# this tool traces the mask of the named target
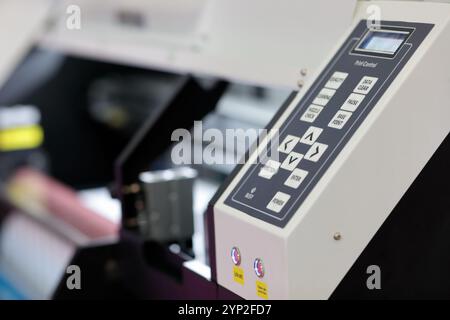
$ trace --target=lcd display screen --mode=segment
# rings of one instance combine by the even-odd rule
[[[408,37],[410,33],[406,31],[382,30],[370,30],[362,40],[356,49],[356,51],[359,51],[367,53],[376,53],[390,55],[395,55],[395,54]]]

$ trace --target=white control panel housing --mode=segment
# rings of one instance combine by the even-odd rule
[[[257,166],[253,165],[258,153],[251,154],[248,162],[243,165],[214,206],[215,251],[217,280],[219,284],[246,299],[325,299],[329,297],[449,132],[450,128],[450,60],[450,4],[395,1],[359,2],[355,17],[355,22],[317,73],[273,123],[272,129],[279,130],[283,158]],[[368,19],[368,6],[378,6],[382,11],[381,31],[365,25]],[[254,181],[256,190],[245,190],[252,186]],[[255,195],[245,199],[248,192]]]

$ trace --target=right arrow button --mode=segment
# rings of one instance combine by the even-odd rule
[[[319,161],[322,156],[325,152],[328,147],[327,145],[320,143],[314,143],[308,151],[305,156],[304,159],[315,162]]]

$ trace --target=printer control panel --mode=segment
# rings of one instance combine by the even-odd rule
[[[269,143],[270,156],[260,155],[260,162],[251,165],[240,181],[225,200],[225,204],[252,216],[282,228],[286,225],[374,107],[431,30],[433,24],[382,21],[378,27],[368,26],[366,21],[362,19],[357,26],[285,121],[280,127],[278,143]],[[351,199],[342,199],[342,201],[351,201]]]

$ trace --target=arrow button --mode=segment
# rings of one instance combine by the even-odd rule
[[[312,126],[308,128],[308,129],[303,136],[300,141],[300,143],[310,145],[314,144],[324,129]]]
[[[299,142],[300,138],[292,135],[288,135],[279,146],[278,151],[284,153],[289,154],[294,148],[297,144]]]
[[[328,147],[327,145],[319,143],[314,143],[306,154],[304,158],[307,160],[315,162],[319,161],[322,156],[325,152]]]
[[[286,158],[281,165],[281,168],[287,170],[291,171],[295,169],[303,157],[303,154],[300,154],[295,152],[291,152]]]

